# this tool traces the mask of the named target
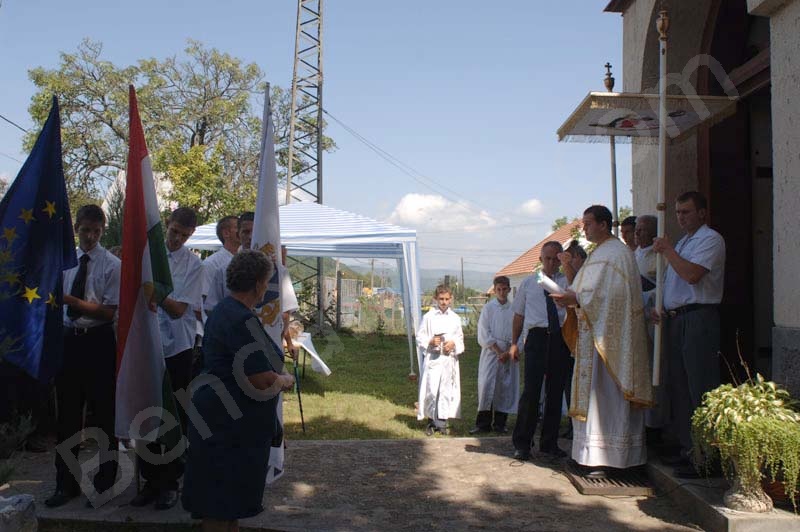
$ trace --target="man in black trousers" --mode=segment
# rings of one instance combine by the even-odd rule
[[[518,343],[523,331],[526,331],[524,346],[525,359],[524,370],[524,390],[519,402],[517,418],[512,437],[515,450],[514,459],[529,461],[536,431],[542,384],[546,374],[545,388],[546,398],[539,449],[542,453],[559,459],[567,454],[557,446],[558,432],[561,416],[562,398],[570,355],[561,333],[561,327],[566,315],[564,309],[558,309],[546,290],[538,282],[538,273],[524,279],[513,302],[512,344],[509,351],[514,360],[519,358]],[[560,262],[557,256],[562,252],[562,245],[556,241],[548,241],[542,246],[540,260],[542,266],[541,275],[546,276],[562,288],[566,288],[567,280],[559,270]]]
[[[104,433],[106,441],[100,443],[100,467],[93,480],[96,491],[102,493],[111,488],[116,480],[117,468],[116,454],[117,442],[114,432],[116,360],[116,343],[113,321],[118,302],[120,281],[120,260],[99,244],[106,222],[105,214],[99,206],[90,204],[80,208],[76,214],[75,231],[79,241],[78,266],[63,272],[64,297],[64,345],[62,369],[56,379],[58,445],[68,440],[73,443],[68,450],[77,460],[83,421],[84,404],[88,405],[93,414],[93,424]],[[56,491],[44,504],[49,507],[61,506],[80,494],[79,470],[71,471],[63,454],[67,449],[56,448]]]

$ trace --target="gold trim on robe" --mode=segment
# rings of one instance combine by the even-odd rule
[[[600,244],[590,255],[579,271],[572,286],[580,305],[576,310],[578,327],[572,390],[569,415],[583,421],[586,419],[592,386],[593,354],[596,350],[625,399],[637,407],[648,408],[654,406],[651,372],[651,365],[638,270],[633,253],[620,241],[612,237]]]

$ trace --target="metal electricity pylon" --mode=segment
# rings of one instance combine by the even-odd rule
[[[296,35],[291,99],[286,192],[286,203],[313,198],[316,203],[323,203],[322,183],[322,145],[323,43],[323,0],[298,0]]]
[[[285,193],[285,204],[309,199],[321,204],[323,200],[322,154],[323,150],[322,132],[323,58],[323,0],[298,0],[295,47],[292,86]],[[324,276],[323,259],[318,256],[315,269],[306,264],[314,272],[299,280],[304,283],[316,278],[316,302],[304,301],[315,309],[317,326],[321,329],[324,323]]]

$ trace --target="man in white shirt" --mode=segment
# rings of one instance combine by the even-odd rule
[[[634,253],[641,280],[643,300],[646,316],[650,314],[650,309],[654,306],[655,300],[656,274],[656,260],[657,256],[653,248],[653,241],[657,234],[657,218],[652,215],[639,215],[636,222],[635,236],[637,247]],[[648,444],[657,444],[662,443],[661,430],[669,424],[669,407],[668,380],[663,378],[661,383],[654,388],[655,406],[645,413],[645,421]],[[648,322],[648,348],[653,354],[653,324]],[[668,373],[668,361],[662,349],[660,367],[664,376]]]
[[[116,341],[113,323],[119,296],[121,261],[98,243],[105,229],[106,216],[98,205],[84,205],[75,215],[75,232],[79,242],[77,253],[79,265],[63,273],[64,330],[64,346],[62,368],[56,379],[56,393],[58,404],[57,432],[59,445],[82,431],[84,403],[92,406],[93,422],[106,436],[108,445],[100,448],[101,465],[93,480],[95,489],[101,493],[111,488],[116,479],[117,463],[113,457],[117,446],[114,429],[116,364]],[[44,504],[49,507],[59,507],[80,494],[79,479],[72,474],[59,450],[55,456],[56,476],[56,491]],[[77,443],[69,449],[77,460],[79,447]]]
[[[299,305],[288,270],[282,262],[276,265],[280,276],[280,291],[282,320],[278,320],[273,325],[264,327],[271,335],[275,335],[276,329],[280,328],[280,335],[284,340],[285,346],[291,358],[296,358],[298,349],[294,347],[290,334],[288,326],[294,312],[298,310]],[[254,220],[254,212],[249,211],[241,214],[238,219],[238,234],[241,244],[241,249],[251,249]],[[229,292],[225,288],[225,296]],[[223,282],[224,286],[224,275],[222,275]]]
[[[719,304],[723,296],[726,247],[723,237],[706,225],[707,213],[707,199],[697,191],[682,193],[676,200],[676,212],[678,224],[686,233],[673,248],[668,238],[655,238],[653,247],[656,252],[661,253],[667,262],[664,284],[664,309],[654,314],[654,318],[666,319],[666,337],[669,365],[670,404],[673,424],[681,445],[681,459],[672,462],[676,467],[675,475],[684,478],[695,478],[697,474],[689,459],[692,448],[691,431],[691,415],[700,404],[704,393],[720,385],[720,371],[718,355],[720,344]]]
[[[197,216],[192,209],[181,207],[172,212],[167,221],[166,244],[168,261],[174,290],[159,304],[158,315],[163,353],[173,391],[184,389],[190,384],[196,329],[195,309],[200,307],[203,281],[203,270],[201,260],[183,245],[193,233],[197,224]],[[183,473],[183,458],[179,457],[165,464],[155,464],[139,459],[139,469],[146,482],[143,488],[130,503],[134,507],[144,506],[155,500],[155,509],[169,509],[177,503],[178,480]],[[171,450],[157,442],[147,444],[148,451],[159,456]],[[186,414],[179,408],[180,420],[185,433]]]
[[[203,308],[206,314],[210,313],[216,304],[225,297],[223,284],[219,282],[213,282],[222,271],[222,276],[234,255],[238,250],[241,244],[238,234],[238,218],[234,216],[225,216],[218,221],[216,228],[216,233],[223,246],[203,261],[204,282],[203,301]]]
[[[637,224],[637,216],[627,216],[620,224],[620,237],[622,240],[631,251],[635,251],[637,249],[637,245],[635,237],[635,228]]]
[[[519,361],[511,359],[509,352],[512,335],[513,310],[509,301],[510,281],[507,276],[498,276],[493,281],[494,293],[496,297],[483,307],[478,323],[478,342],[482,348],[480,356],[478,375],[478,410],[475,426],[469,434],[489,432],[492,428],[499,434],[507,433],[506,423],[508,414],[516,411],[518,406],[519,386]]]
[[[635,236],[637,247],[634,251],[637,265],[642,281],[642,287],[643,295],[648,296],[650,292],[655,289],[656,277],[656,256],[653,247],[653,241],[657,234],[657,217],[650,215],[641,215],[637,218]]]
[[[542,385],[546,373],[545,392],[546,396],[539,449],[543,453],[559,459],[567,454],[557,446],[559,424],[561,419],[562,399],[570,356],[569,350],[564,341],[561,330],[567,311],[558,308],[546,291],[537,281],[537,275],[532,275],[523,280],[512,305],[514,315],[512,329],[512,342],[508,352],[513,360],[519,360],[519,339],[524,338],[525,363],[524,368],[524,390],[519,401],[517,418],[512,437],[515,460],[530,460],[538,419],[539,405]],[[557,255],[563,251],[561,243],[549,240],[542,246],[540,260],[542,266],[541,275],[545,275],[557,283],[563,290],[567,285],[566,277],[559,270],[560,262]]]

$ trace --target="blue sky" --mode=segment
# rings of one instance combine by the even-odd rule
[[[621,17],[601,12],[608,0],[580,0],[487,2],[483,0],[405,0],[401,2],[342,0],[325,2],[324,51],[324,107],[341,121],[427,178],[427,187],[392,166],[334,122],[327,129],[339,148],[324,158],[325,204],[417,229],[422,268],[459,267],[463,256],[466,269],[494,272],[544,237],[555,217],[576,215],[593,202],[610,204],[609,151],[606,144],[557,143],[556,130],[589,90],[603,90],[604,62],[614,63],[618,89],[622,87]],[[189,37],[260,66],[271,83],[290,87],[296,8],[295,0],[167,1],[114,2],[106,0],[0,0],[0,69],[3,81],[0,113],[27,128],[33,126],[26,109],[35,90],[26,73],[35,66],[56,67],[61,51],[73,52],[84,37],[103,42],[103,57],[122,67],[145,57],[161,58],[181,53]],[[13,179],[24,160],[19,130],[0,120],[0,178]],[[630,150],[623,146],[618,151],[620,205],[630,205]]]

